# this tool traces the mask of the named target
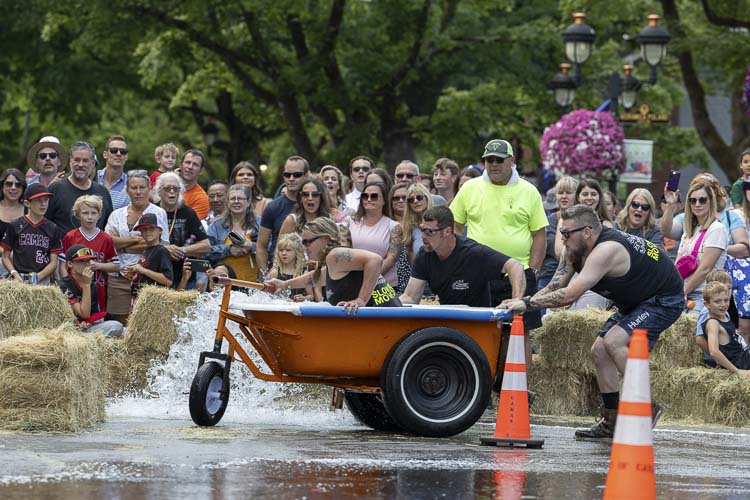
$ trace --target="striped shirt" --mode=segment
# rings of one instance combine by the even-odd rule
[[[128,175],[124,172],[120,175],[120,179],[113,183],[109,190],[114,210],[130,205],[131,201],[126,191]],[[107,168],[97,171],[97,181],[99,184],[104,186],[104,179]]]

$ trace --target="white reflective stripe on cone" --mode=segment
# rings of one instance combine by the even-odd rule
[[[642,416],[618,415],[613,441],[614,443],[637,446],[651,446],[653,442],[652,435],[651,418]]]
[[[525,349],[523,337],[519,336],[510,336],[510,340],[508,349],[506,357],[507,362],[523,363],[525,359]]]
[[[651,403],[649,376],[649,364],[648,360],[642,359],[628,359],[627,362],[624,380],[628,380],[628,384],[624,385],[620,400],[624,401],[640,403]]]
[[[506,371],[503,375],[502,386],[502,391],[511,390],[523,391],[527,391],[527,380],[525,372],[510,372]]]

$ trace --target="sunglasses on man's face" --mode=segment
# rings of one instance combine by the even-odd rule
[[[590,226],[584,226],[580,227],[568,230],[566,229],[560,229],[560,233],[563,238],[567,240],[568,239],[569,239],[571,235],[575,233],[583,230],[587,228],[590,228]]]
[[[423,195],[415,195],[414,197],[410,197],[408,198],[408,202],[411,204],[416,202],[420,202],[424,200],[425,199]]]
[[[485,158],[484,161],[487,164],[500,164],[504,162],[507,158],[503,158],[492,156]]]
[[[420,230],[424,235],[431,236],[437,234],[444,229],[446,229],[448,226],[441,227],[433,229],[420,226]]]
[[[56,152],[51,152],[47,153],[38,153],[38,158],[44,160],[48,158],[50,159],[54,159],[58,158],[58,153]]]
[[[355,166],[357,167],[352,167],[352,172],[357,173],[364,172],[368,172],[370,171],[370,167],[366,166]]]
[[[708,200],[708,197],[704,196],[700,196],[702,197],[692,197],[688,198],[690,204],[693,205],[702,205],[707,204]]]
[[[412,179],[417,176],[415,175],[417,174],[405,173],[399,173],[395,175],[397,179]]]
[[[640,203],[636,201],[631,201],[631,206],[635,209],[640,209],[644,211],[649,211],[651,206],[647,203]]]
[[[112,154],[116,154],[127,155],[128,153],[128,149],[126,148],[119,148],[111,147],[107,150]]]
[[[293,177],[296,178],[300,178],[305,175],[304,172],[284,172],[283,175],[286,179],[289,179]]]

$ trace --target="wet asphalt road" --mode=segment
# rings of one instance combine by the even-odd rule
[[[373,432],[357,425],[346,410],[331,414],[322,410],[265,410],[257,415],[235,415],[214,428],[197,428],[183,413],[150,418],[121,411],[96,430],[78,434],[0,434],[0,499],[160,499],[165,498],[226,499],[263,498],[521,498],[601,498],[609,457],[608,444],[574,441],[572,423],[549,421],[532,426],[532,437],[546,440],[543,450],[501,449],[479,445],[479,437],[493,434],[494,416],[489,413],[467,433],[444,440]],[[734,430],[713,431],[662,426],[655,433],[658,498],[750,498],[750,434]]]

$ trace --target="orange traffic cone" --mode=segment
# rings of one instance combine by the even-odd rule
[[[622,396],[619,405],[611,453],[610,464],[605,486],[604,499],[636,498],[645,500],[656,498],[656,483],[654,467],[654,454],[652,434],[650,385],[649,378],[649,358],[647,334],[644,329],[635,329],[632,334],[623,384]]]
[[[524,341],[524,328],[522,315],[515,315],[512,323],[499,403],[494,436],[480,438],[481,444],[485,445],[518,446],[524,446],[528,448],[542,448],[545,440],[532,440],[530,434],[530,427]]]

